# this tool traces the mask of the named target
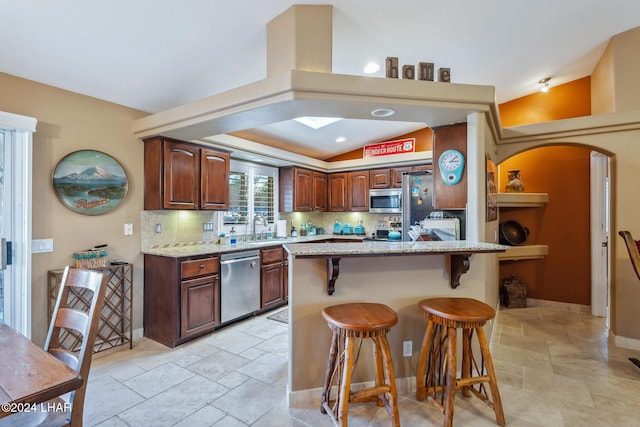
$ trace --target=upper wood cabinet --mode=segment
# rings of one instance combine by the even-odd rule
[[[279,186],[280,208],[281,212],[307,212],[317,210],[321,211],[326,210],[326,197],[327,191],[326,178],[326,174],[296,167],[287,167],[279,169]]]
[[[390,170],[391,182],[391,187],[396,188],[401,188],[402,186],[402,178],[404,173],[407,173],[413,171],[411,167],[403,167],[401,168],[394,168]]]
[[[333,212],[340,212],[347,211],[347,173],[335,173],[328,175],[328,211]]]
[[[229,154],[210,149],[193,144],[159,137],[145,140],[145,181],[144,210],[177,209],[217,209],[221,210],[228,209],[229,201],[228,185],[229,167]]]
[[[356,171],[348,173],[347,180],[347,210],[352,211],[369,212],[369,171]]]
[[[426,170],[431,170],[431,165],[419,165],[417,166],[412,166],[383,169],[375,169],[369,171],[369,189],[402,188],[402,178],[403,174],[410,172]]]
[[[465,209],[467,202],[467,183],[468,169],[465,162],[462,178],[456,185],[448,185],[443,181],[438,162],[440,155],[445,151],[450,149],[459,150],[466,158],[467,152],[467,127],[466,123],[452,125],[434,129],[433,160],[433,171],[435,186],[435,192],[434,207],[437,209]]]
[[[369,189],[383,189],[390,188],[391,184],[391,169],[375,169],[369,171]]]
[[[313,171],[313,191],[314,211],[327,211],[327,174]]]

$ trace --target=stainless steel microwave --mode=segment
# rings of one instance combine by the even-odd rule
[[[393,188],[389,189],[369,189],[369,213],[391,213],[398,214],[402,212],[402,188]]]

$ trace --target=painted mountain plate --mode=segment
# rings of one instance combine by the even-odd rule
[[[120,163],[109,155],[99,151],[91,150],[80,150],[68,154],[59,162],[54,170],[52,179],[55,192],[59,200],[68,208],[78,213],[88,215],[100,215],[111,211],[121,204],[128,192],[128,181],[126,173]]]

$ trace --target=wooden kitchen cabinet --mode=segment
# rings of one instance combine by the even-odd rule
[[[424,170],[422,165],[417,166],[412,166],[383,169],[375,169],[369,171],[369,189],[375,189],[400,188],[402,187],[402,176],[406,173],[415,171]],[[424,165],[429,167],[429,171],[432,165]]]
[[[439,209],[466,209],[467,199],[467,184],[468,168],[465,162],[462,178],[456,185],[447,185],[443,180],[438,165],[438,160],[441,154],[446,150],[453,149],[461,152],[466,158],[467,152],[467,124],[463,123],[434,129],[433,160],[434,166],[433,171],[435,186],[434,208]]]
[[[314,203],[313,210],[318,211],[327,211],[327,174],[313,171],[313,199]]]
[[[375,169],[369,171],[369,189],[385,189],[391,187],[391,169]]]
[[[356,171],[348,173],[347,178],[347,210],[351,212],[368,212],[369,208],[369,171]]]
[[[266,248],[261,250],[261,310],[267,310],[286,303],[286,292],[288,275],[286,271],[285,263],[284,250],[281,246],[273,248]]]
[[[209,149],[193,144],[166,138],[159,137],[145,140],[145,162],[144,167],[145,177],[144,210],[178,209],[191,210],[201,209],[222,210],[228,209],[229,203],[228,183],[229,169],[229,153]]]
[[[391,183],[391,187],[396,188],[401,188],[402,186],[402,179],[404,174],[409,172],[413,172],[412,167],[403,167],[401,168],[394,168],[390,170]]]
[[[333,212],[342,212],[347,211],[347,173],[335,173],[328,175],[328,187],[327,191],[328,197],[328,211]]]
[[[218,256],[203,255],[190,257],[176,258],[145,254],[144,260],[144,311],[143,315],[144,336],[168,346],[173,347],[215,329],[220,323],[220,291],[219,260]]]
[[[279,168],[279,186],[280,208],[281,212],[308,212],[316,210],[322,211],[326,210],[326,174],[296,167]]]

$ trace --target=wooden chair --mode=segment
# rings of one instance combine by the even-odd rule
[[[82,386],[77,390],[49,401],[39,406],[40,411],[34,412],[22,412],[2,419],[0,425],[31,426],[82,426],[84,401],[95,340],[97,335],[98,325],[103,306],[108,277],[97,271],[72,269],[66,267],[63,274],[60,289],[49,328],[44,349],[73,369],[77,371],[83,380]],[[73,330],[73,334],[80,334],[82,339],[79,349],[68,350],[61,347],[59,341],[60,335],[63,329]],[[71,292],[92,292],[90,304],[86,311],[68,305],[74,300]],[[55,410],[47,411],[48,407]]]
[[[631,262],[638,279],[640,279],[640,253],[638,245],[640,241],[634,240],[630,232],[623,230],[618,233],[624,240],[628,251]]]
[[[624,240],[626,245],[631,262],[637,277],[640,279],[640,241],[634,240],[630,232],[625,230],[618,233]],[[628,358],[634,365],[640,369],[640,360],[636,358]]]

